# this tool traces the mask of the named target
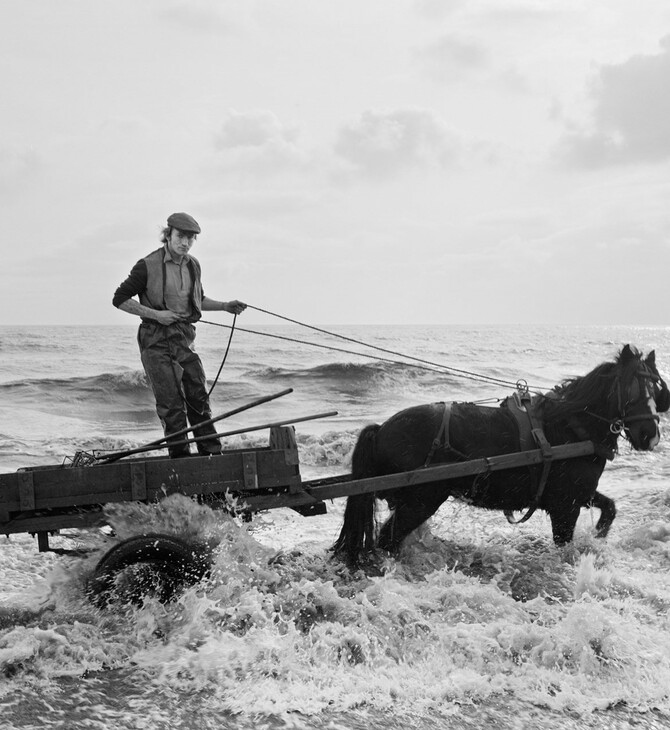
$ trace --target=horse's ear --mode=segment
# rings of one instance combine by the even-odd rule
[[[622,364],[624,364],[634,358],[634,354],[629,344],[626,344],[622,349],[620,353],[619,359]]]
[[[655,368],[655,350],[651,350],[653,351],[650,351],[645,360],[646,364],[653,368]]]

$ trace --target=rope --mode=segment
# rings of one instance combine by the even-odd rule
[[[235,329],[237,314],[234,314],[233,323],[230,328],[231,330],[230,335],[226,349],[222,360],[215,378],[207,394],[207,398],[209,398],[217,383],[228,355],[232,341],[233,336]]]
[[[366,357],[367,353],[360,352],[336,347],[285,336],[244,328],[238,327],[237,331],[286,341],[315,347],[342,353],[356,355]],[[384,362],[401,365],[407,365],[408,363],[381,357],[376,357],[377,360]],[[228,328],[231,326],[220,323],[203,320],[200,320],[200,323],[212,325],[219,327]],[[432,367],[413,366],[432,372],[441,372]]]
[[[444,365],[374,345],[289,318],[252,305],[247,305],[248,308],[264,313],[308,329],[379,351],[405,358],[421,364],[413,366],[433,372],[445,372],[468,379],[487,382],[516,388],[519,381],[511,381]],[[369,354],[302,340],[295,338],[248,329],[238,328],[238,331],[311,346],[343,353],[369,357]],[[411,364],[406,362],[380,357],[376,357],[379,361],[402,365]],[[215,322],[199,320],[203,323],[215,326],[230,328],[230,326]],[[538,393],[548,389],[534,386]]]
[[[516,382],[506,380],[444,365],[394,351],[368,343],[311,325],[256,307],[252,305],[248,305],[249,308],[315,331],[324,334],[390,354],[449,371],[454,374],[466,376],[470,378],[476,378],[503,385],[516,387]]]

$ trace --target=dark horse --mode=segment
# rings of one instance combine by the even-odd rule
[[[626,344],[613,362],[602,363],[585,376],[565,380],[548,394],[535,396],[531,406],[541,433],[552,446],[587,441],[594,443],[595,454],[551,461],[540,478],[544,466],[519,467],[397,488],[378,494],[369,493],[348,497],[343,525],[333,550],[354,565],[364,553],[376,547],[391,552],[397,551],[405,537],[435,513],[450,495],[480,507],[511,512],[538,507],[550,515],[554,542],[559,546],[571,541],[581,507],[595,506],[601,513],[596,528],[597,536],[605,537],[617,513],[613,501],[596,490],[607,460],[613,458],[622,432],[635,450],[650,451],[659,443],[659,413],[670,409],[670,392],[657,371],[654,350],[646,358],[634,348]],[[445,444],[444,434],[445,404],[432,404],[410,407],[392,416],[382,425],[369,425],[361,431],[352,458],[352,479],[358,479],[419,469],[425,466],[481,458],[520,451],[520,427],[506,400],[500,408],[469,403],[451,404]],[[376,497],[387,499],[392,516],[381,526],[376,541],[374,513]]]

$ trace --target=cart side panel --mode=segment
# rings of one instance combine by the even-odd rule
[[[255,449],[204,457],[194,457],[176,460],[164,459],[133,459],[117,463],[77,468],[57,466],[0,475],[0,532],[6,532],[7,524],[19,518],[25,519],[40,516],[40,522],[49,523],[48,515],[39,514],[52,510],[60,512],[58,523],[62,527],[62,513],[70,510],[76,512],[108,503],[130,501],[157,501],[172,493],[180,493],[190,496],[202,494],[215,494],[269,490],[273,493],[292,490],[300,485],[299,465],[293,463],[284,450]]]

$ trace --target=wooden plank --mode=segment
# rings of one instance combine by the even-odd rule
[[[281,427],[273,427],[270,432],[270,437],[269,441],[271,449],[283,451],[286,465],[298,465],[299,461],[299,457],[297,443],[295,436],[295,428],[292,426],[285,426]]]
[[[301,479],[299,473],[299,455],[297,443],[295,436],[295,427],[291,426],[286,426],[282,427],[274,427],[270,433],[270,447],[283,452],[286,465],[295,467],[295,478],[291,483],[289,489],[289,493],[299,493],[301,490]]]
[[[223,494],[227,491],[233,492],[242,491],[243,484],[237,480],[227,482],[223,481],[186,485],[175,484],[158,489],[154,488],[148,490],[148,495],[147,500],[150,502],[156,502],[166,496],[177,493],[189,496],[219,494]]]
[[[244,486],[245,490],[257,490],[259,486],[256,455],[254,452],[248,452],[243,455],[244,477]]]
[[[92,503],[98,501],[101,494],[130,492],[130,464],[120,464],[111,472],[108,467],[94,467],[47,470],[24,472],[31,475],[34,483],[34,508],[40,509],[52,506],[67,506],[74,501],[81,503],[80,497],[90,495]],[[10,512],[21,509],[21,503],[15,499],[18,495],[16,488],[8,487],[6,480],[2,487],[7,499],[7,507]],[[19,477],[21,471],[14,476]]]
[[[133,501],[143,501],[147,499],[146,466],[144,462],[138,460],[138,463],[131,465],[131,493]]]
[[[35,509],[35,493],[33,476],[32,472],[20,471],[17,476],[18,477],[19,493],[19,502],[21,510],[31,510]]]
[[[38,508],[34,510],[11,510],[10,515],[25,513],[37,512],[45,510],[60,510],[86,508],[84,507],[127,501],[134,501],[129,487],[127,490],[110,492],[99,492],[94,495],[81,495],[73,496],[65,505],[62,498],[52,499],[42,498]]]
[[[37,533],[41,531],[51,532],[59,529],[76,528],[87,528],[101,526],[106,524],[101,508],[87,512],[74,512],[70,514],[58,515],[43,515],[12,520],[5,524],[0,524],[0,534]]]
[[[18,475],[16,472],[9,474],[0,474],[0,522],[7,522],[10,518],[10,511],[13,505],[14,510],[18,509],[19,500]]]
[[[535,450],[500,455],[479,459],[433,466],[410,471],[318,486],[310,488],[310,482],[303,482],[303,492],[291,495],[260,495],[247,497],[246,502],[254,509],[269,509],[298,506],[304,504],[358,494],[384,491],[426,483],[470,476],[489,471],[497,471],[543,463],[544,458],[542,452]],[[594,453],[593,442],[584,442],[551,447],[552,461],[590,455]]]

